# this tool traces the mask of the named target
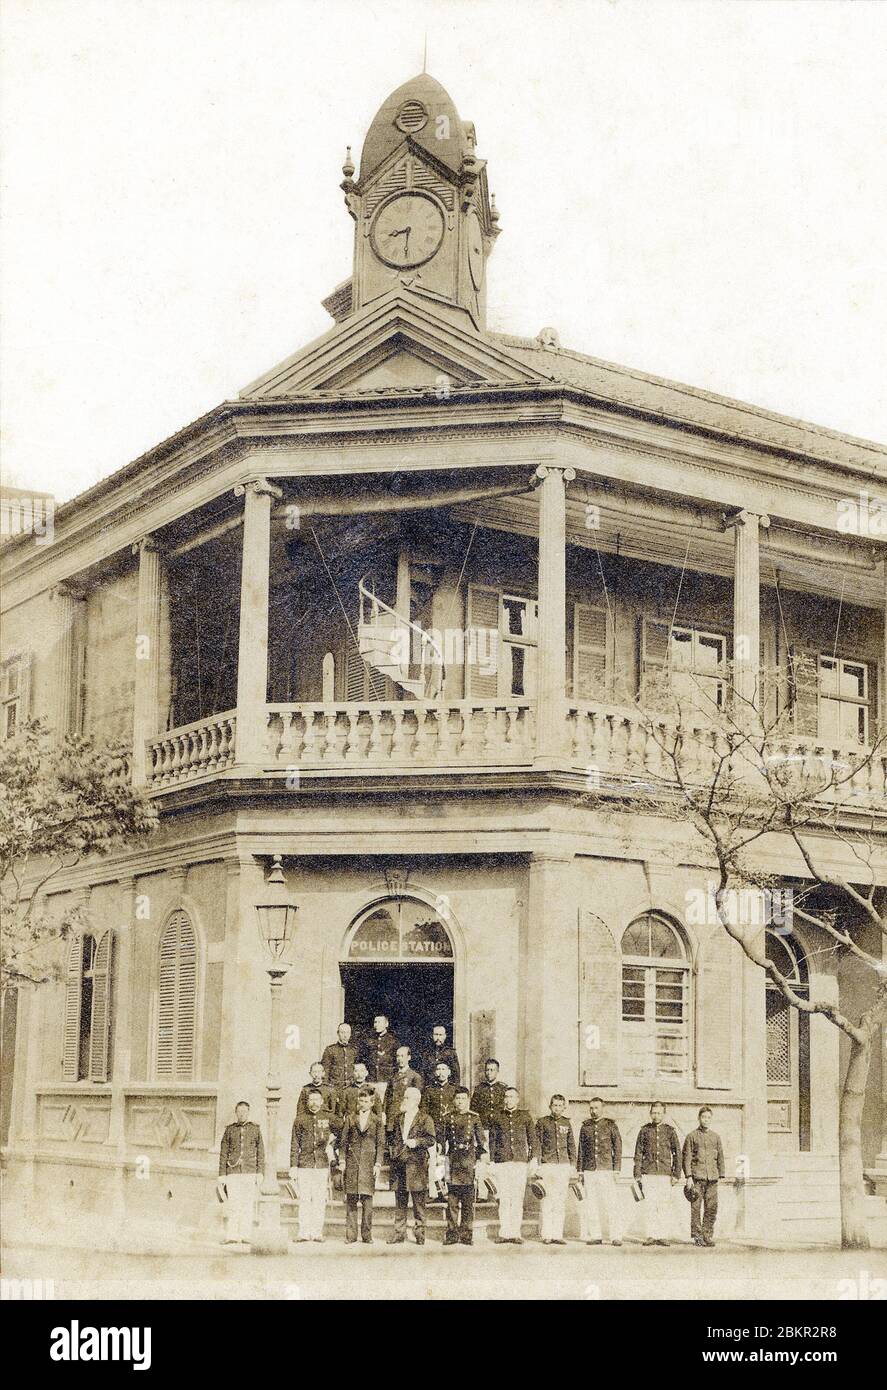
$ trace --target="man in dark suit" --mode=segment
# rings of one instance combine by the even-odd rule
[[[691,1238],[694,1244],[711,1247],[715,1246],[714,1231],[718,1207],[718,1182],[725,1177],[725,1166],[722,1142],[719,1135],[711,1129],[712,1109],[705,1105],[698,1111],[698,1128],[687,1135],[683,1147],[682,1161],[686,1187],[693,1192],[690,1205],[691,1223]]]
[[[469,1109],[469,1090],[464,1087],[456,1087],[454,1096],[453,1109],[444,1122],[442,1142],[449,1168],[447,1202],[447,1226],[444,1245],[473,1244],[473,1230],[476,1164],[486,1151],[484,1135],[479,1116]]]
[[[451,1081],[447,1062],[439,1061],[436,1068],[434,1081],[426,1087],[423,1096],[423,1107],[434,1123],[439,1146],[443,1143],[443,1129],[447,1119],[454,1107],[454,1100],[457,1088]]]
[[[369,1080],[378,1089],[380,1096],[384,1096],[386,1086],[391,1080],[395,1070],[395,1059],[399,1044],[395,1035],[389,1031],[389,1020],[385,1014],[377,1014],[373,1021],[373,1034],[362,1050],[361,1057],[367,1063]]]
[[[324,1065],[320,1062],[314,1062],[309,1069],[310,1079],[301,1089],[297,1105],[296,1117],[300,1119],[305,1117],[308,1111],[308,1097],[315,1092],[319,1093],[321,1097],[321,1110],[332,1114],[336,1112],[336,1097],[332,1087],[326,1083]]]
[[[338,1167],[342,1173],[346,1207],[346,1243],[356,1243],[358,1230],[357,1209],[361,1206],[361,1240],[367,1244],[372,1243],[373,1196],[384,1156],[385,1126],[381,1115],[373,1112],[379,1098],[372,1087],[364,1084],[358,1093],[356,1113],[346,1115],[338,1142]]]
[[[391,1183],[395,1193],[395,1212],[394,1231],[387,1244],[404,1243],[406,1239],[408,1206],[412,1199],[415,1241],[419,1245],[425,1244],[426,1205],[430,1151],[435,1148],[436,1138],[433,1123],[424,1111],[420,1110],[421,1092],[417,1087],[407,1087],[401,1105],[401,1111],[389,1136],[389,1157],[391,1165]]]
[[[446,1043],[447,1035],[445,1026],[437,1025],[432,1030],[432,1038],[431,1047],[423,1055],[421,1068],[426,1085],[431,1085],[435,1079],[437,1063],[444,1062],[448,1065],[451,1083],[457,1087],[460,1083],[460,1066],[458,1056],[454,1048]]]
[[[478,1175],[480,1187],[489,1186],[491,1175],[489,1166],[490,1156],[490,1131],[492,1120],[504,1109],[504,1098],[506,1087],[499,1079],[500,1066],[496,1059],[488,1058],[484,1065],[485,1078],[475,1089],[471,1097],[470,1108],[478,1114],[484,1133],[488,1152],[480,1166],[481,1170]]]
[[[337,1041],[327,1045],[322,1053],[321,1062],[324,1068],[326,1083],[332,1088],[336,1101],[336,1106],[340,1111],[345,1090],[353,1083],[354,1066],[357,1059],[357,1051],[351,1041],[352,1031],[349,1023],[343,1022],[337,1027]]]
[[[545,1187],[545,1194],[540,1200],[540,1238],[544,1244],[564,1244],[564,1228],[568,1185],[576,1164],[576,1150],[573,1129],[566,1112],[566,1100],[562,1094],[558,1093],[551,1096],[548,1115],[537,1120],[536,1128],[540,1174]]]
[[[387,1087],[385,1102],[386,1125],[389,1130],[393,1127],[401,1110],[401,1106],[405,1092],[408,1087],[416,1087],[421,1091],[423,1087],[422,1076],[412,1067],[410,1048],[402,1044],[396,1050],[396,1069]]]
[[[354,1082],[346,1088],[340,1100],[340,1115],[344,1117],[356,1115],[358,1108],[358,1101],[361,1089],[368,1085],[367,1068],[365,1062],[355,1062],[354,1067]],[[383,1108],[377,1090],[370,1086],[373,1096],[372,1113],[384,1120]]]

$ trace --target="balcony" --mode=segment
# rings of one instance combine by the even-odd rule
[[[265,707],[258,775],[304,773],[322,779],[325,775],[408,776],[416,772],[505,772],[533,767],[536,756],[536,702],[516,700],[431,700],[272,704]],[[577,789],[627,791],[647,777],[653,786],[668,778],[668,764],[650,726],[636,708],[600,702],[566,701],[561,752],[555,760],[561,770],[578,774]],[[228,711],[146,741],[147,786],[154,791],[219,777],[257,775],[256,760],[238,757],[236,711]],[[797,765],[800,772],[814,779],[832,771],[843,783],[827,792],[827,800],[873,809],[887,809],[887,754],[879,752],[855,772],[851,771],[865,749],[850,750],[810,738],[786,738],[774,744],[773,756]],[[687,777],[702,784],[712,777],[719,754],[717,730],[700,723],[688,743]]]

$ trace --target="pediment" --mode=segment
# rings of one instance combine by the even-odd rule
[[[542,378],[535,371],[474,327],[467,313],[453,305],[401,286],[340,323],[243,390],[240,398],[311,395],[317,392],[379,391],[437,386],[442,375],[455,384],[515,384],[536,382]]]

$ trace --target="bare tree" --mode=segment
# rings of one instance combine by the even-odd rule
[[[632,796],[612,796],[621,779],[603,776],[593,794],[624,811],[647,809],[686,825],[716,876],[711,891],[718,923],[796,1011],[823,1016],[849,1040],[849,1057],[840,1099],[839,1144],[842,1244],[844,1248],[869,1248],[863,1205],[862,1114],[873,1046],[887,1015],[887,973],[879,945],[887,931],[887,892],[878,884],[877,855],[887,821],[882,755],[887,749],[887,735],[851,751],[794,735],[790,708],[779,715],[772,712],[775,671],[754,683],[754,695],[743,697],[725,681],[681,679],[680,691],[667,675],[655,686],[647,682],[630,717],[641,736],[629,739],[626,764]],[[768,953],[760,919],[750,925],[736,919],[736,892],[740,889],[783,893],[786,879],[762,870],[761,849],[775,847],[796,855],[798,888],[792,891],[792,917],[819,933],[826,949],[861,962],[871,974],[870,996],[852,1017],[834,1001],[805,996]],[[860,942],[866,923],[877,933],[878,949],[866,949]]]

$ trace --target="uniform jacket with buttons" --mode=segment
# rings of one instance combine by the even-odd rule
[[[686,1177],[699,1180],[714,1181],[725,1177],[724,1153],[720,1136],[710,1129],[705,1131],[698,1127],[686,1136],[683,1148],[683,1170]]]
[[[426,1087],[423,1097],[423,1107],[434,1122],[439,1144],[443,1142],[443,1131],[447,1118],[453,1110],[456,1086],[449,1082],[442,1085],[437,1082]]]
[[[343,1045],[337,1041],[329,1045],[324,1049],[321,1059],[327,1082],[336,1092],[342,1091],[352,1084],[354,1065],[357,1059],[357,1048],[350,1043]]]
[[[406,1090],[410,1087],[416,1087],[421,1093],[424,1084],[421,1075],[411,1067],[404,1073],[396,1072],[388,1086],[385,1097],[385,1108],[387,1123],[390,1129],[399,1111]]]
[[[332,1087],[325,1083],[318,1085],[310,1081],[302,1087],[297,1104],[297,1117],[303,1117],[308,1114],[308,1096],[314,1092],[319,1092],[322,1100],[321,1112],[334,1113],[337,1108],[337,1101],[335,1093]]]
[[[292,1129],[290,1153],[290,1166],[302,1168],[326,1168],[329,1164],[327,1146],[334,1132],[331,1126],[331,1115],[327,1112],[321,1111],[314,1115],[308,1112],[303,1116],[297,1116]]]
[[[257,1124],[248,1121],[243,1123],[233,1122],[225,1128],[220,1149],[219,1176],[231,1174],[256,1174],[264,1172],[264,1150],[261,1132]]]
[[[404,1115],[397,1116],[393,1127],[389,1132],[389,1157],[391,1165],[390,1183],[392,1187],[401,1192],[426,1191],[428,1183],[429,1151],[436,1147],[436,1135],[434,1125],[430,1118],[422,1109],[415,1113],[406,1138],[416,1140],[416,1148],[407,1147],[402,1130]]]
[[[343,1187],[346,1195],[372,1196],[375,1189],[374,1165],[382,1165],[384,1157],[384,1123],[380,1114],[375,1114],[371,1109],[365,1131],[361,1131],[357,1113],[347,1116],[344,1122],[338,1142],[339,1157],[345,1162]]]
[[[382,1035],[373,1033],[363,1049],[360,1059],[366,1062],[368,1070],[368,1079],[375,1082],[392,1080],[396,1070],[396,1054],[399,1044],[398,1040],[390,1031]]]
[[[447,1116],[442,1133],[442,1143],[449,1162],[449,1183],[451,1187],[470,1186],[474,1183],[476,1162],[486,1153],[484,1133],[477,1113],[469,1110],[464,1113],[453,1112]]]
[[[613,1120],[607,1117],[594,1118],[589,1116],[580,1126],[579,1141],[578,1168],[580,1172],[603,1170],[621,1171],[622,1141],[619,1129]]]
[[[436,1080],[435,1069],[438,1064],[445,1063],[450,1069],[449,1081],[456,1086],[460,1083],[460,1063],[455,1049],[446,1044],[439,1047],[432,1044],[423,1057],[422,1069],[427,1086],[433,1085]]]
[[[672,1176],[676,1178],[680,1176],[681,1160],[679,1144],[676,1132],[672,1126],[664,1121],[657,1124],[651,1121],[643,1125],[637,1137],[634,1159],[634,1178],[641,1178],[646,1175]]]
[[[535,1159],[538,1153],[535,1125],[528,1111],[521,1109],[516,1109],[510,1112],[504,1110],[492,1118],[490,1129],[490,1155],[493,1163],[516,1162],[525,1163]]]
[[[490,1084],[486,1079],[475,1088],[471,1098],[471,1109],[477,1112],[480,1117],[483,1128],[489,1130],[492,1117],[504,1109],[504,1098],[506,1087],[504,1083],[497,1081]]]
[[[536,1125],[536,1132],[539,1155],[539,1161],[543,1164],[569,1164],[575,1167],[576,1159],[576,1145],[572,1126],[566,1115],[557,1118],[550,1114],[540,1118]]]

